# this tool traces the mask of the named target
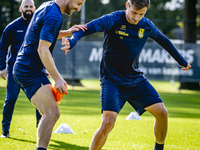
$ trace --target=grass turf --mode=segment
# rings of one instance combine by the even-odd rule
[[[82,80],[81,82],[83,86],[68,87],[69,94],[63,98],[59,107],[61,112],[61,116],[54,128],[54,132],[61,123],[67,123],[75,133],[73,134],[67,134],[53,133],[48,150],[88,150],[93,134],[100,125],[101,121],[100,100],[100,88],[98,80]],[[164,102],[169,114],[169,124],[168,133],[165,144],[165,150],[200,150],[200,91],[178,90],[179,84],[177,81],[173,85],[168,82],[151,81],[152,85],[156,88]],[[126,104],[118,116],[115,127],[109,135],[106,143],[103,148],[103,150],[153,150],[154,146],[154,141],[153,129],[154,119],[147,111],[141,116],[142,120],[126,120],[126,118],[130,112],[134,111],[130,105]],[[0,150],[29,150],[36,149],[36,123],[35,110],[22,91],[21,92],[16,103],[10,130],[10,138],[0,138]],[[2,112],[3,105],[6,94],[6,90],[5,88],[6,82],[2,79],[0,79],[0,111]],[[0,119],[1,121],[3,116],[1,114]]]

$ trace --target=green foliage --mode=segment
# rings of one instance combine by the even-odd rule
[[[1,0],[0,3],[0,15],[1,13],[0,22],[0,36],[1,34],[2,33],[4,29],[7,25],[9,23],[18,17],[22,15],[21,14],[19,11],[19,8],[21,4],[21,1],[17,0]],[[40,4],[46,1],[47,0],[34,0],[36,8],[40,6]]]
[[[196,5],[197,9],[197,39],[200,39],[200,0],[197,1],[197,7]]]
[[[61,112],[61,116],[55,126],[53,131],[55,131],[61,123],[67,123],[76,134],[63,134],[53,133],[48,150],[88,150],[93,134],[100,125],[101,121],[100,98],[100,88],[98,80],[82,80],[81,82],[83,86],[76,86],[74,87],[68,86],[69,94],[63,98],[59,107]],[[200,149],[200,143],[196,140],[200,138],[200,96],[199,91],[194,91],[184,90],[180,91],[178,90],[179,84],[177,81],[173,86],[169,82],[159,81],[152,81],[153,86],[157,89],[167,108],[169,113],[169,126],[168,133],[165,144],[165,149],[172,150],[187,150],[185,149],[195,150]],[[126,118],[130,112],[134,111],[131,106],[127,103],[119,114],[114,128],[108,137],[107,142],[103,148],[103,150],[113,150],[111,149],[120,150],[122,149],[127,150],[152,150],[154,146],[154,140],[153,129],[154,119],[150,114],[146,112],[141,116],[142,120],[126,120]],[[21,149],[26,150],[35,149],[36,145],[36,125],[35,110],[26,97],[22,91],[16,104],[10,130],[10,138],[0,138],[0,149],[5,150],[12,150]],[[2,107],[4,102],[6,90],[6,81],[0,78],[0,110],[2,113]],[[2,116],[1,114],[0,119],[2,121]]]
[[[179,20],[183,17],[182,13],[184,12],[181,10],[175,10],[173,11],[161,9],[159,10],[155,10],[153,6],[151,4],[151,6],[147,12],[146,16],[145,17],[149,18],[158,28],[159,29],[167,36],[170,38],[174,38],[171,36],[169,36],[170,31],[175,28],[180,27],[176,24],[182,20]],[[160,15],[161,14],[163,15]]]
[[[19,13],[15,13],[18,11],[18,3],[16,1],[12,0],[1,0],[0,3],[0,15],[1,13],[0,22],[0,34],[1,34],[3,30],[7,25],[9,23],[15,19],[15,18],[19,16]]]
[[[159,29],[170,38],[177,38],[172,34],[172,30],[180,26],[176,25],[181,21],[183,20],[183,9],[176,9],[172,11],[170,10],[165,9],[164,5],[165,7],[166,2],[171,2],[167,0],[152,0],[151,5],[145,16],[146,17],[152,20]],[[107,4],[102,4],[101,0],[97,0],[93,1],[89,0],[86,0],[86,18],[85,22],[88,22],[101,16],[108,13],[119,10],[125,10],[125,0],[112,0]],[[0,12],[1,16],[0,21],[0,34],[8,23],[21,15],[19,11],[19,8],[20,4],[19,0],[1,0],[0,3]],[[74,25],[75,24],[80,24],[80,12],[76,12],[71,16],[63,15],[64,19],[62,30],[70,27]],[[38,8],[42,3],[46,1],[47,0],[34,0],[36,8]],[[91,36],[95,41],[94,37],[99,38],[102,40],[103,35],[104,34],[100,33],[99,34],[91,35]],[[197,1],[197,13],[199,14],[200,1],[198,0]],[[197,28],[197,35],[198,39],[200,33],[199,28]],[[183,5],[182,1],[177,0],[176,3]],[[90,36],[89,36],[87,37],[91,40]]]

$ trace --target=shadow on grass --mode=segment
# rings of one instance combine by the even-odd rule
[[[63,142],[64,141],[50,140],[52,141],[56,143],[57,144],[50,144],[48,148],[50,149],[57,150],[88,150],[89,148],[90,147],[85,147],[71,144]],[[36,142],[34,141],[27,140],[14,138],[10,137],[8,138],[14,140],[16,140],[17,141],[31,143],[36,145]]]
[[[37,143],[34,141],[27,140],[14,138],[10,137],[9,138],[9,139],[16,140],[17,141],[30,143],[35,144]]]
[[[50,140],[52,141],[56,143],[57,144],[51,144],[49,145],[49,149],[58,150],[87,150],[90,148],[88,147],[84,147],[80,146],[67,143],[63,142],[64,141]]]

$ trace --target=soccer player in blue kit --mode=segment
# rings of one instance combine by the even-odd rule
[[[2,133],[1,137],[3,138],[5,137],[9,137],[9,131],[13,113],[15,104],[18,97],[20,91],[20,87],[15,81],[12,74],[13,66],[16,59],[17,54],[23,42],[24,37],[28,26],[33,14],[35,10],[34,1],[32,0],[23,0],[20,6],[21,16],[13,21],[9,24],[6,27],[3,32],[0,43],[0,77],[4,78],[5,80],[7,76],[7,84],[6,89],[7,89],[5,102],[3,106],[3,112],[2,129]],[[39,113],[36,108],[36,111],[37,125],[41,117],[40,113]],[[9,51],[9,47],[10,45],[10,49]],[[7,68],[6,66],[7,63]]]
[[[138,58],[148,37],[153,39],[164,48],[168,51],[171,56],[178,62],[182,69],[187,71],[191,66],[182,56],[172,44],[168,38],[160,32],[150,20],[144,17],[145,14],[150,5],[150,0],[128,0],[126,3],[126,11],[117,11],[92,21],[87,24],[87,30],[84,32],[80,30],[73,33],[71,39],[63,38],[62,41],[62,45],[66,45],[60,49],[65,50],[65,53],[73,47],[81,37],[97,32],[101,32],[104,31],[104,39],[102,59],[100,65],[101,96],[102,118],[102,122],[100,128],[95,132],[90,146],[90,150],[100,150],[105,143],[109,133],[113,128],[118,114],[127,101],[137,112],[141,116],[146,110],[155,117],[154,131],[155,139],[155,146],[154,150],[163,150],[168,126],[168,113],[159,95],[153,87],[147,80],[139,69],[139,65]]]
[[[75,11],[80,11],[81,7],[86,0],[56,0],[43,3],[35,12],[28,27],[22,46],[19,51],[13,69],[13,75],[15,79],[27,96],[32,104],[42,113],[42,117],[39,123],[37,133],[37,150],[46,150],[49,144],[53,128],[60,115],[60,113],[55,97],[53,93],[51,84],[48,78],[47,78],[45,70],[47,70],[55,82],[55,88],[61,93],[67,93],[67,92],[64,86],[67,86],[67,84],[61,76],[57,70],[54,62],[52,56],[52,52],[55,45],[57,39],[66,36],[70,36],[74,31],[78,31],[80,29],[84,31],[87,27],[85,25],[75,26],[67,30],[60,30],[62,23],[63,19],[62,14],[66,14],[71,15]]]

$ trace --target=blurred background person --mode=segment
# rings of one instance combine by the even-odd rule
[[[7,77],[7,90],[5,102],[3,106],[3,112],[2,129],[2,133],[1,137],[3,138],[5,137],[9,137],[9,131],[13,113],[16,100],[17,100],[20,91],[20,87],[16,82],[13,77],[12,72],[14,63],[16,59],[17,54],[23,42],[24,38],[27,28],[35,10],[34,0],[22,0],[20,8],[21,16],[13,21],[9,24],[5,28],[1,37],[0,46],[0,77],[2,77],[5,81]],[[39,113],[36,108],[36,111],[37,125],[41,117],[40,113]],[[9,47],[10,45],[10,49],[9,51]]]

